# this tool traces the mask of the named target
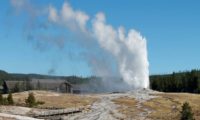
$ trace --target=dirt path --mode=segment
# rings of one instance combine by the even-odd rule
[[[89,112],[85,112],[77,114],[70,116],[65,117],[66,120],[115,120],[122,119],[126,118],[120,113],[118,113],[117,109],[118,105],[113,103],[112,100],[115,99],[122,97],[130,97],[135,98],[138,102],[136,106],[138,109],[142,109],[142,113],[141,111],[137,116],[138,119],[142,120],[146,119],[147,115],[151,113],[151,110],[147,109],[142,107],[142,103],[148,100],[153,98],[156,97],[151,94],[156,92],[150,90],[146,90],[140,89],[141,90],[130,91],[126,93],[114,94],[106,94],[98,95],[99,99],[99,100],[92,105]]]
[[[100,99],[92,105],[90,109],[91,109],[88,113],[84,112],[79,114],[77,114],[73,116],[69,116],[64,119],[68,120],[115,120],[120,117],[120,113],[117,113],[117,109],[116,111],[117,105],[112,102],[113,99],[118,98],[122,96],[126,96],[123,94],[103,94],[105,95],[100,95],[98,96]]]
[[[140,109],[139,115],[138,113],[136,117],[135,118],[135,119],[142,120],[150,120],[147,118],[148,116],[153,110],[149,109],[150,108],[145,108],[142,104],[143,102],[147,102],[146,101],[156,97],[155,94],[159,93],[156,91],[155,91],[148,89],[138,89],[140,90],[129,91],[128,93],[131,97],[135,98],[137,102],[136,107],[139,111]]]

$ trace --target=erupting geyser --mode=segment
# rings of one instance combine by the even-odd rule
[[[146,40],[138,32],[134,30],[130,30],[126,36],[124,28],[120,26],[117,32],[111,25],[107,25],[106,22],[105,17],[103,13],[98,13],[93,23],[93,27],[94,33],[95,36],[102,48],[106,49],[109,52],[116,58],[118,66],[119,72],[122,77],[128,84],[129,85],[134,88],[148,88],[149,86],[149,72],[148,68],[149,64],[148,62],[147,51]]]
[[[124,28],[120,27],[116,30],[110,25],[106,24],[106,19],[104,13],[97,13],[95,17],[91,20],[92,22],[92,27],[87,29],[86,24],[88,24],[89,18],[89,16],[85,13],[81,11],[77,11],[72,9],[70,5],[66,3],[65,2],[59,16],[56,11],[56,9],[51,6],[50,9],[49,7],[50,11],[49,17],[51,21],[55,23],[59,23],[59,24],[64,21],[64,23],[69,29],[73,25],[74,29],[81,31],[83,34],[87,34],[92,40],[97,41],[97,45],[99,46],[113,56],[117,63],[117,66],[118,72],[125,82],[132,88],[148,88],[149,84],[149,72],[148,68],[149,64],[148,62],[147,51],[146,40],[136,31],[132,29],[126,34]],[[103,64],[101,63],[95,62],[97,63],[95,64]],[[88,50],[92,47],[87,47]],[[97,70],[100,71],[105,71],[105,69],[103,70]],[[90,65],[90,67],[95,67],[92,65]],[[94,55],[90,58],[95,57]]]

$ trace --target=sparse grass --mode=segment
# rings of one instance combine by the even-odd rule
[[[136,105],[136,102],[134,98],[124,97],[119,97],[121,98],[113,99],[112,101],[117,104],[121,105],[132,106]]]
[[[135,117],[140,111],[140,110],[136,108],[137,101],[133,98],[127,97],[122,97],[118,98],[111,100],[116,104],[120,106],[117,108],[120,114],[121,112],[124,116],[125,114],[125,119],[131,118],[130,119]]]
[[[118,105],[118,106],[117,110],[126,117],[124,118],[127,119],[138,119],[142,116],[137,116],[144,112],[146,108],[147,109],[152,112],[147,116],[147,120],[176,120],[180,118],[180,113],[181,107],[184,102],[188,102],[190,105],[194,114],[194,116],[196,120],[200,120],[200,94],[178,93],[159,93],[153,95],[157,96],[157,97],[142,103],[140,103],[133,98],[127,97],[122,97],[114,99],[111,101],[113,102]],[[90,105],[94,102],[98,100],[98,96],[97,95],[91,96],[83,95],[65,94],[52,92],[44,91],[29,91],[34,93],[36,100],[46,102],[42,105],[37,106],[40,108],[68,108],[84,106]],[[15,93],[13,94],[13,98],[15,103],[21,106],[25,106],[25,100],[27,97],[29,92],[23,92],[19,93]],[[137,107],[138,104],[142,106]]]
[[[91,104],[97,100],[97,98],[89,96],[78,95],[72,94],[59,93],[44,91],[29,91],[32,92],[33,92],[35,97],[37,101],[41,101],[45,103],[41,105],[38,105],[38,108],[68,108],[77,107],[86,106]],[[22,92],[20,93],[15,93],[13,94],[13,98],[16,104],[21,106],[25,106],[25,100],[28,96],[28,94],[29,92]]]
[[[119,105],[118,110],[118,111],[126,116],[126,118],[135,119],[141,119],[137,116],[142,112],[144,112],[144,109],[147,109],[152,112],[148,115],[146,119],[151,120],[178,120],[180,117],[180,112],[182,104],[187,101],[190,105],[194,114],[194,116],[196,120],[200,120],[200,96],[199,94],[179,93],[160,93],[158,94],[153,94],[157,96],[157,97],[142,103],[141,104],[141,108],[136,106],[138,102],[135,99],[127,97],[118,98],[113,100],[114,103],[118,105]]]
[[[158,94],[158,97],[150,100],[142,104],[144,108],[148,108],[152,110],[153,110],[151,114],[147,117],[155,120],[166,120],[179,119],[180,117],[180,112],[182,104],[187,101],[191,106],[195,117],[197,120],[200,119],[200,95],[196,94],[182,93],[161,93],[163,94]]]

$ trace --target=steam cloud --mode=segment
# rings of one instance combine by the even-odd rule
[[[74,34],[74,38],[76,38],[76,41],[69,41],[79,44],[82,48],[84,52],[81,53],[84,59],[88,64],[91,68],[92,71],[98,75],[103,76],[114,75],[119,74],[120,78],[121,76],[125,82],[125,83],[121,85],[127,85],[133,88],[149,88],[149,74],[148,65],[149,67],[147,51],[146,39],[140,35],[140,33],[133,29],[126,32],[124,28],[121,26],[117,29],[116,29],[107,23],[105,15],[101,12],[96,14],[95,18],[92,18],[84,12],[79,10],[75,10],[66,2],[64,2],[61,10],[56,9],[53,5],[45,6],[44,9],[45,13],[48,17],[48,23],[55,25],[58,27],[65,27],[65,29],[69,30]],[[11,0],[12,6],[16,8],[21,10],[25,7],[23,2],[21,2],[25,0],[20,0],[19,4],[16,0]],[[65,47],[64,43],[69,40],[64,39],[60,42],[55,42],[55,44],[58,43],[58,47],[60,46]],[[115,80],[110,80],[108,83],[112,84],[121,90],[122,86],[116,85]],[[42,38],[49,38],[44,41],[46,42],[50,41],[53,45],[56,38],[52,40],[51,38],[43,36]],[[115,70],[113,70],[113,63],[115,63]],[[104,80],[108,82],[108,79]],[[37,35],[37,37],[42,35]],[[78,35],[79,37],[75,37]],[[114,74],[110,74],[110,72]]]
[[[109,52],[116,58],[118,65],[120,74],[123,78],[128,84],[137,88],[147,88],[149,84],[149,76],[148,65],[147,52],[146,41],[139,33],[134,30],[130,30],[127,36],[125,35],[125,31],[122,26],[121,28],[120,26],[118,30],[114,30],[112,26],[111,25],[107,25],[106,22],[105,15],[102,13],[98,13],[93,23],[93,26],[94,34],[97,39],[98,40],[100,45]]]

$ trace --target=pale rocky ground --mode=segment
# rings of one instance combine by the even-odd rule
[[[141,103],[156,97],[153,95],[157,93],[159,93],[158,92],[147,89],[140,89],[138,90],[131,91],[124,93],[116,93],[100,94],[92,95],[90,96],[94,96],[98,98],[98,100],[91,105],[87,106],[88,109],[84,109],[81,113],[71,114],[67,116],[62,116],[62,119],[67,120],[116,120],[120,119],[121,120],[126,118],[123,114],[119,113],[117,109],[120,106],[111,101],[113,100],[122,97],[128,97],[133,98],[138,101],[136,105],[136,107],[141,109]],[[39,109],[34,108],[34,109],[24,107],[8,106],[1,106],[0,108],[0,120],[1,120],[1,118],[7,118],[15,120],[34,120],[34,118],[25,117],[27,114],[31,112],[37,114],[41,113],[42,111]],[[137,116],[137,119],[140,120],[146,120],[147,115],[152,111],[148,109],[144,109],[142,113],[141,111]]]
[[[111,120],[126,119],[126,117],[122,114],[117,111],[118,105],[115,104],[111,101],[117,98],[124,97],[128,97],[135,98],[138,102],[136,106],[136,107],[140,108],[141,107],[141,103],[156,97],[156,96],[152,95],[158,93],[158,92],[147,89],[140,89],[138,90],[130,91],[126,93],[109,94],[105,94],[99,95],[100,100],[96,102],[91,106],[91,110],[89,112],[85,113],[76,114],[71,116],[63,117],[67,120]],[[146,120],[146,116],[152,111],[144,108],[144,112],[140,112],[140,113],[137,118],[139,120]]]

